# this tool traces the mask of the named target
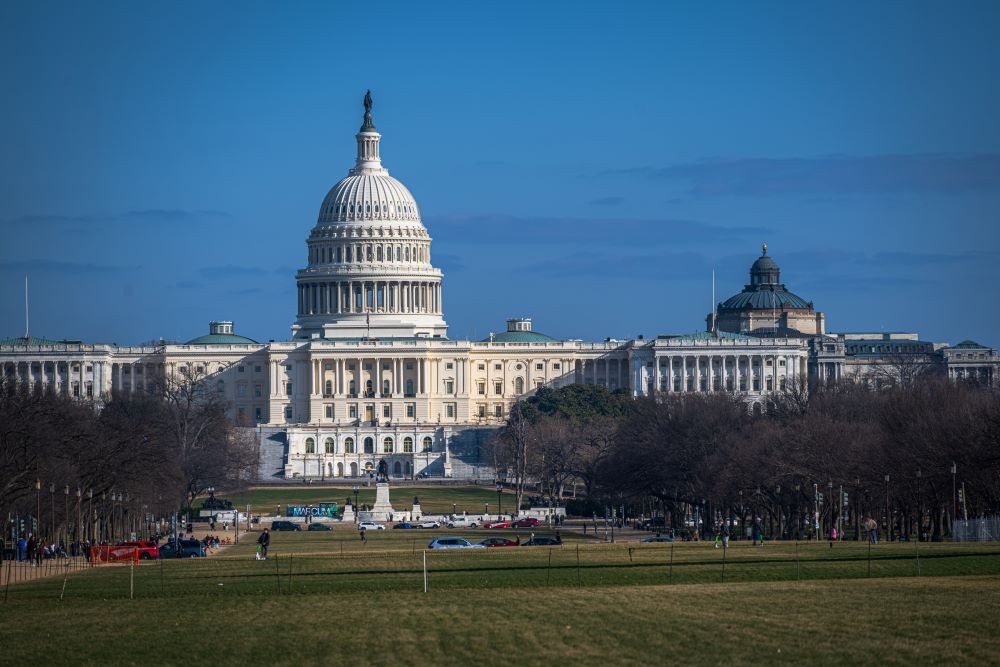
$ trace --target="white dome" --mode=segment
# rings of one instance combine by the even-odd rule
[[[419,211],[412,195],[405,186],[382,169],[378,171],[365,171],[349,175],[333,186],[325,198],[318,216],[318,223],[354,222],[370,220],[377,221],[409,221],[420,222]]]

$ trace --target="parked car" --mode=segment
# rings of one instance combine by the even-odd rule
[[[180,557],[188,558],[201,557],[205,557],[206,553],[202,544],[199,540],[180,540]],[[169,542],[158,547],[158,555],[160,559],[177,558],[179,553],[175,542]]]
[[[360,530],[385,530],[385,526],[381,524],[369,521],[364,521],[359,523],[358,528]]]
[[[532,517],[524,517],[517,520],[513,525],[520,528],[526,528],[535,527],[540,525],[540,521],[536,518]]]
[[[322,523],[311,523],[308,527],[307,531],[331,531],[332,529],[328,524]]]
[[[270,529],[272,532],[279,531],[301,531],[301,526],[295,522],[284,520],[276,520],[271,523]]]
[[[124,541],[121,546],[126,547],[133,548],[138,550],[138,558],[141,560],[158,559],[159,555],[159,547],[152,542],[144,540]]]
[[[469,527],[473,528],[478,527],[479,523],[474,519],[464,516],[450,517],[447,523],[448,528],[465,527]]]
[[[404,522],[399,522],[393,525],[393,529],[415,529],[416,525],[410,522],[402,521]]]
[[[487,548],[500,547],[514,547],[519,546],[519,542],[514,541],[506,538],[496,537],[491,537],[479,542],[479,544]]]
[[[441,523],[435,520],[427,520],[419,523],[417,527],[423,529],[436,529],[441,527]]]
[[[492,529],[511,528],[511,522],[506,520],[502,520],[500,521],[496,521],[485,524],[484,527],[488,529]]]
[[[653,543],[672,542],[675,540],[669,536],[658,535],[645,538],[640,541],[643,543]]]
[[[536,536],[522,543],[521,546],[558,546],[562,544],[561,539],[550,536]]]
[[[481,544],[474,544],[465,538],[457,537],[443,537],[432,540],[428,545],[427,549],[441,549],[486,548]]]

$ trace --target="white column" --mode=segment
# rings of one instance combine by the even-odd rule
[[[722,389],[724,392],[728,391],[728,379],[726,363],[726,356],[727,355],[723,354],[721,360],[722,385]]]

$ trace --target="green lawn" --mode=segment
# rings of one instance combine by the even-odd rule
[[[455,509],[460,513],[464,511],[477,515],[484,513],[485,505],[489,504],[490,513],[497,513],[497,494],[494,486],[431,486],[403,486],[390,488],[390,499],[394,506],[402,511],[410,511],[414,495],[419,497],[423,514],[450,514]],[[247,503],[252,504],[254,514],[272,514],[279,503],[282,507],[282,515],[288,505],[315,505],[322,502],[336,502],[342,506],[348,497],[354,500],[353,486],[301,485],[275,487],[256,487],[244,492],[230,494],[219,492],[216,497],[233,501],[234,506],[244,509]],[[359,486],[358,503],[372,505],[375,501],[375,484],[369,487]],[[506,492],[502,494],[502,510],[508,513],[514,508],[514,495]],[[200,498],[194,506],[200,507],[205,498]]]
[[[176,665],[195,654],[213,663],[318,664],[467,664],[495,654],[526,664],[651,664],[666,660],[687,663],[901,663],[936,660],[995,663],[1000,641],[994,632],[1000,613],[1000,545],[939,544],[879,545],[871,550],[871,577],[867,545],[770,543],[765,549],[737,543],[725,554],[708,543],[656,544],[601,544],[565,532],[561,548],[529,547],[459,552],[427,552],[429,593],[423,594],[423,546],[436,535],[514,535],[513,531],[459,530],[370,532],[364,545],[354,531],[275,533],[270,561],[254,561],[252,538],[209,559],[144,564],[138,567],[106,566],[68,576],[62,602],[62,577],[11,585],[7,602],[0,605],[0,624],[16,642],[5,642],[4,656],[11,664],[40,655],[57,664],[138,661],[152,650],[156,660]],[[134,575],[135,600],[128,600],[130,577]]]

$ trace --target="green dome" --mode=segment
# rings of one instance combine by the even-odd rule
[[[217,345],[240,344],[258,344],[257,342],[246,337],[234,334],[209,334],[200,336],[185,343],[185,345]]]
[[[539,343],[560,342],[552,337],[538,332],[530,331],[507,331],[495,334],[490,338],[486,338],[481,342],[527,343]]]

